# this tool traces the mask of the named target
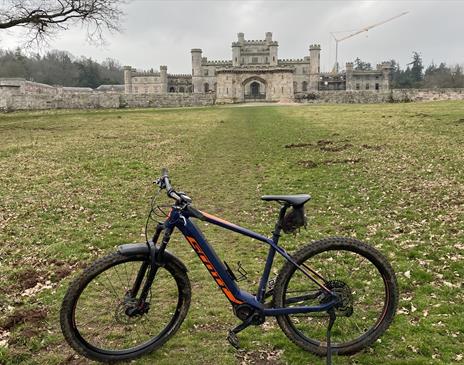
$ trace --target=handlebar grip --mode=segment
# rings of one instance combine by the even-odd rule
[[[168,177],[168,172],[167,168],[162,168],[161,172],[162,178],[167,177]]]

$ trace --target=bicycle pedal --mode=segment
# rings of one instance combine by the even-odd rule
[[[230,331],[229,332],[227,338],[228,342],[236,349],[239,349],[240,347],[239,340],[237,336],[234,332]]]

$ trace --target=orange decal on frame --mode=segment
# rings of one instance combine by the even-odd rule
[[[201,248],[197,242],[193,237],[186,236],[187,241],[188,241],[201,260],[207,268],[211,275],[214,279],[223,292],[230,301],[237,304],[242,304],[243,302],[237,299],[227,287],[224,281],[220,277],[218,273]]]

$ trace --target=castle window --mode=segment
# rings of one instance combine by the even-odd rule
[[[237,57],[235,57],[235,62],[237,62]]]
[[[258,57],[252,57],[252,63],[258,63]]]
[[[226,90],[226,94],[228,95],[228,87]]]
[[[244,58],[242,56],[242,61],[241,61],[243,65],[244,61]]]
[[[356,83],[356,90],[360,90],[360,84],[358,83]]]
[[[281,87],[281,91],[283,94],[284,90],[284,87]]]
[[[175,93],[175,88],[174,87],[170,87],[169,92],[173,93],[174,91]]]
[[[204,71],[204,76],[208,76],[209,75],[209,71],[210,70],[206,69]]]
[[[369,85],[370,84],[366,83],[365,88],[367,90],[369,90]]]
[[[273,60],[275,63],[275,56],[273,56]]]
[[[268,63],[268,57],[266,55],[265,59],[265,63]]]
[[[380,88],[380,87],[379,83],[376,83],[375,86],[375,90],[379,90]]]
[[[184,87],[180,87],[179,89],[179,93],[180,92],[184,93]]]
[[[134,89],[135,93],[138,93],[138,87],[135,86]]]
[[[302,69],[302,73],[305,74],[308,72],[308,69],[304,67]]]
[[[204,92],[207,93],[209,92],[209,85],[210,84],[206,83],[204,85]]]
[[[307,87],[308,83],[305,81],[303,81],[302,84],[302,91],[307,91]]]

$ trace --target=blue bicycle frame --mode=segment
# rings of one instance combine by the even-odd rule
[[[220,288],[233,305],[247,304],[259,310],[266,316],[273,316],[303,313],[326,311],[333,307],[337,302],[337,297],[326,287],[324,278],[306,265],[300,265],[282,248],[278,244],[280,233],[280,227],[276,226],[271,239],[257,233],[201,211],[173,207],[164,225],[165,229],[170,232],[175,228],[179,229],[193,248]],[[240,289],[221,260],[206,239],[199,228],[190,219],[191,217],[198,218],[212,224],[268,244],[270,246],[257,294],[255,295]],[[329,295],[331,299],[326,303],[314,306],[298,306],[286,308],[270,308],[264,305],[266,289],[271,269],[276,252],[292,263],[299,270]],[[282,207],[280,214],[282,218],[287,207]]]

